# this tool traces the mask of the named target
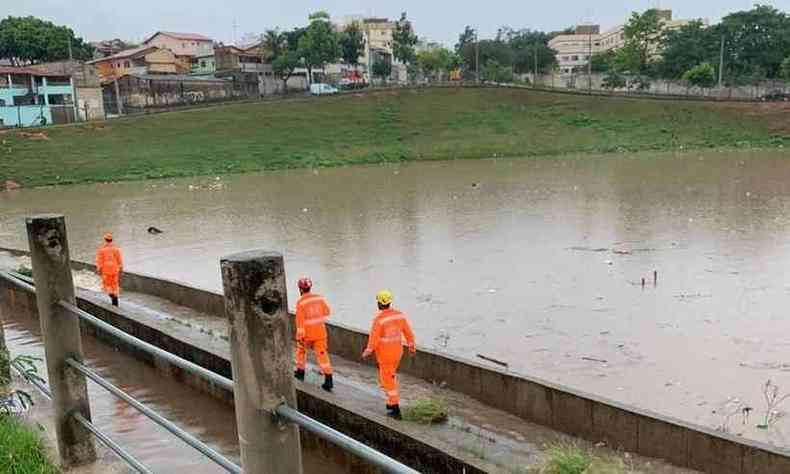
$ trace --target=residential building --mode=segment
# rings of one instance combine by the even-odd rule
[[[123,51],[137,47],[128,43],[127,43],[120,39],[116,38],[116,39],[93,42],[89,43],[94,47],[94,59],[98,59],[114,55]]]
[[[194,33],[183,33],[158,31],[142,42],[144,46],[151,46],[172,51],[177,56],[185,56],[194,57],[205,56],[213,53],[213,49],[214,43],[212,39],[202,35]]]
[[[391,62],[393,66],[393,79],[400,81],[406,79],[406,66],[393,59],[393,37],[396,30],[396,22],[386,18],[351,16],[346,18],[336,27],[340,30],[344,29],[347,24],[356,23],[362,32],[365,42],[365,46],[358,62],[369,76],[375,62],[380,60]]]
[[[213,75],[216,71],[216,65],[215,56],[212,52],[212,54],[203,56],[199,56],[195,57],[192,66],[191,74],[201,76],[208,76]]]
[[[104,82],[111,81],[132,73],[143,74],[176,74],[181,72],[181,65],[172,51],[152,46],[145,46],[124,51],[108,57],[94,60],[87,63],[96,67],[100,78]]]
[[[571,74],[583,69],[587,66],[592,55],[620,49],[625,45],[625,25],[621,24],[601,33],[599,25],[578,25],[574,34],[567,35],[558,35],[549,42],[549,46],[557,52],[556,56],[559,69],[562,74]],[[689,24],[691,20],[673,19],[673,10],[657,10],[664,31],[680,28]],[[658,55],[661,51],[656,50],[652,53]]]
[[[81,61],[71,60],[37,64],[28,68],[52,76],[70,77],[74,90],[74,102],[79,120],[100,120],[105,118],[104,105],[100,78],[96,67],[87,64]]]
[[[266,66],[271,67],[270,65],[265,65],[263,59],[263,50],[261,44],[257,44],[244,48],[233,46],[219,46],[214,49],[215,65],[216,71],[229,71],[250,72],[257,73],[264,72]]]
[[[28,67],[18,67],[0,66],[0,128],[7,127],[26,127],[73,122],[75,118],[74,89],[70,76],[39,71]]]

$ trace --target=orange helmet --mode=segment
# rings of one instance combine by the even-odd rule
[[[300,279],[299,278],[298,285],[299,289],[304,291],[308,291],[312,288],[313,284],[310,278],[304,277]]]
[[[112,233],[108,232],[104,234],[104,239],[106,242],[110,242],[113,241],[113,237]]]

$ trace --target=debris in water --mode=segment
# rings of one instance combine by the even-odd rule
[[[602,331],[601,330],[600,335],[609,335],[610,333],[610,331]]]
[[[4,184],[4,188],[8,191],[20,189],[22,186],[18,183],[12,180],[6,180]]]
[[[605,262],[607,265],[611,265],[609,266],[613,265],[614,262],[612,260],[608,260]]]
[[[605,364],[609,362],[608,361],[603,359],[599,359],[591,357],[582,357],[581,359],[586,361],[597,362]]]
[[[509,367],[509,364],[505,362],[495,359],[489,357],[481,354],[477,354],[477,357],[481,359],[498,365],[507,368]]]
[[[149,234],[156,235],[164,233],[165,232],[161,230],[156,227],[152,226],[148,228],[147,231]]]
[[[497,292],[497,290],[492,288],[493,289],[489,289],[488,292],[488,293],[493,294]]]
[[[304,208],[303,207],[302,212],[305,213],[309,212],[309,209],[308,208]]]

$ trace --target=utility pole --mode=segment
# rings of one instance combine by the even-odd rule
[[[589,45],[588,52],[589,52],[588,57],[588,93],[591,93],[592,89],[592,55],[593,57],[592,48],[592,32],[588,36]]]
[[[723,34],[721,40],[720,60],[718,80],[718,87],[720,92],[723,85],[723,77],[724,61],[725,41],[725,37]]]
[[[475,56],[476,78],[476,82],[479,86],[480,80],[479,56],[479,38],[478,33],[479,32],[475,31]]]

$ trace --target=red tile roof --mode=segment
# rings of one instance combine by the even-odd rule
[[[87,64],[94,64],[111,60],[115,60],[144,55],[159,48],[152,46],[143,46],[141,47],[135,48],[122,51],[114,55],[94,60],[87,62]]]

